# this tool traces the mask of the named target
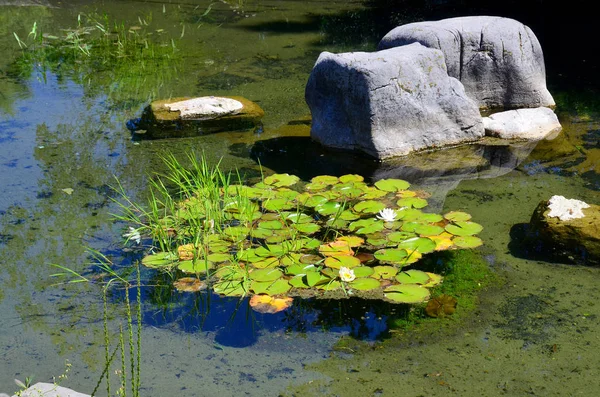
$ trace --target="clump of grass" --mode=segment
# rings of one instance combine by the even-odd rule
[[[75,28],[62,29],[58,32],[44,31],[42,27],[35,22],[27,37],[23,38],[13,33],[18,45],[23,51],[23,55],[17,62],[16,67],[22,75],[29,76],[35,73],[45,79],[48,70],[61,78],[65,73],[74,81],[83,85],[91,95],[108,94],[108,98],[117,105],[132,98],[142,97],[142,102],[156,95],[156,91],[177,73],[180,57],[175,39],[167,38],[164,29],[151,29],[152,15],[138,18],[138,24],[132,26],[125,23],[112,20],[106,15],[79,14]]]

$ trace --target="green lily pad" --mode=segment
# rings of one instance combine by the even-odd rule
[[[425,199],[417,197],[405,197],[407,198],[402,198],[395,203],[400,207],[418,208],[417,209],[423,208],[428,205],[427,201]]]
[[[295,224],[294,223],[293,228],[304,234],[311,234],[315,233],[320,230],[320,226],[318,224],[314,223],[304,223],[302,224]]]
[[[148,255],[142,259],[142,264],[147,267],[152,268],[158,268],[163,267],[170,266],[174,264],[178,261],[178,255],[174,253],[168,252],[162,252],[154,254]]]
[[[357,278],[351,282],[349,284],[350,287],[357,290],[362,290],[362,291],[378,289],[381,285],[379,281],[373,278],[367,277],[365,278]]]
[[[324,215],[332,215],[337,213],[340,209],[342,205],[341,203],[333,201],[329,201],[327,202],[322,204],[316,205],[315,209],[319,214]]]
[[[383,222],[373,218],[366,219],[362,219],[349,223],[349,230],[354,232],[358,234],[371,234],[383,230],[384,226]]]
[[[290,222],[297,224],[299,224],[310,223],[314,221],[313,217],[310,216],[306,214],[297,212],[299,213],[290,213],[285,215],[285,219]]]
[[[411,238],[417,237],[415,233],[411,232],[403,231],[396,231],[398,232],[394,232],[390,233],[386,236],[389,241],[393,242],[398,243]]]
[[[304,189],[310,192],[320,192],[324,190],[329,186],[327,183],[316,182],[312,183],[313,182],[306,184],[304,187]]]
[[[457,221],[452,224],[446,225],[445,229],[447,232],[457,236],[470,236],[478,233],[482,231],[483,227],[475,222],[463,221]]]
[[[324,264],[330,268],[339,269],[343,267],[351,268],[359,266],[361,263],[357,257],[345,255],[339,256],[330,256],[325,259]]]
[[[358,213],[365,214],[373,214],[377,213],[387,207],[381,202],[373,200],[366,200],[358,203],[352,209]]]
[[[284,279],[279,279],[272,282],[261,282],[254,280],[251,281],[250,286],[250,290],[256,294],[266,294],[270,296],[284,294],[290,290],[292,286]]]
[[[327,291],[331,291],[336,290],[341,288],[341,284],[339,281],[335,280],[330,280],[329,282],[320,284],[320,285],[315,286],[320,290]]]
[[[307,283],[305,274],[303,273],[304,274],[297,275],[291,278],[288,282],[292,287],[297,288],[306,289],[311,288]]]
[[[395,192],[408,189],[411,184],[406,181],[398,179],[383,179],[378,181],[374,184],[377,188],[383,191],[390,192]]]
[[[433,236],[441,234],[444,230],[444,228],[440,226],[435,225],[423,224],[417,224],[414,228],[414,232],[420,235],[429,236]]]
[[[433,223],[437,223],[443,220],[444,219],[442,215],[433,213],[422,213],[420,216],[419,221],[422,222]]]
[[[281,187],[289,186],[293,185],[298,182],[300,178],[294,175],[290,175],[286,173],[284,174],[275,174],[265,177],[263,183],[268,186]]]
[[[291,201],[287,199],[283,198],[274,198],[266,200],[262,204],[263,208],[268,211],[275,211],[275,212],[284,210],[288,210],[294,208],[295,204]]]
[[[308,270],[305,274],[305,282],[311,287],[317,286],[317,285],[329,282],[332,280],[328,277],[322,274],[314,268],[310,270]]]
[[[311,183],[316,183],[328,185],[333,185],[338,183],[339,181],[338,177],[327,175],[318,175],[320,176],[316,176],[311,179]]]
[[[283,273],[280,269],[274,268],[267,268],[263,269],[256,269],[249,273],[250,280],[261,282],[273,281],[278,279],[282,277]]]
[[[265,246],[261,246],[255,249],[255,254],[260,257],[268,257],[272,256],[276,257],[280,257],[288,253],[283,245],[275,244],[266,244]]]
[[[254,238],[262,239],[266,239],[269,237],[273,236],[273,231],[274,230],[270,229],[257,228],[250,231],[249,235]]]
[[[468,221],[471,219],[471,215],[467,213],[459,211],[450,211],[444,215],[444,218],[450,221]]]
[[[375,252],[374,255],[376,259],[383,263],[398,264],[403,264],[407,261],[408,253],[406,250],[402,249],[392,248],[387,249],[382,249]]]
[[[208,255],[207,255],[206,259],[210,262],[218,263],[223,262],[229,261],[232,259],[230,254],[228,253],[212,253]]]
[[[213,262],[202,260],[185,260],[187,261],[182,261],[178,263],[177,268],[181,271],[185,273],[199,274],[204,273],[215,268],[215,266]]]
[[[414,208],[406,208],[396,211],[398,218],[406,222],[419,222],[423,223],[428,222],[424,220],[425,213],[424,213],[418,209]]]
[[[368,266],[359,266],[352,268],[352,270],[357,278],[361,278],[368,277],[373,275],[375,271],[374,269]]]
[[[364,177],[360,175],[354,174],[348,174],[339,177],[339,181],[342,183],[355,182],[360,182],[364,181]]]
[[[258,227],[261,228],[269,230],[277,230],[283,228],[283,225],[281,221],[277,220],[272,220],[270,221],[262,221],[258,223]]]
[[[430,280],[429,274],[423,271],[419,270],[411,269],[412,270],[403,271],[399,273],[396,277],[396,281],[402,284],[419,284],[423,285],[428,283]]]
[[[257,269],[273,268],[279,266],[280,262],[278,258],[272,257],[268,257],[258,261],[252,262],[252,266]]]
[[[478,237],[474,236],[460,236],[456,237],[452,240],[455,245],[460,248],[466,249],[475,248],[480,246],[483,244],[482,240]]]
[[[411,284],[405,285],[394,285],[389,287],[384,290],[384,296],[388,299],[396,303],[417,303],[426,301],[430,298],[430,293],[428,289],[423,287],[419,285]]]
[[[352,221],[360,218],[360,215],[357,214],[349,210],[344,210],[346,211],[342,211],[339,215],[338,218],[345,221]]]
[[[408,239],[403,241],[398,244],[398,248],[404,249],[408,251],[412,251],[414,250],[418,251],[423,254],[435,251],[436,246],[435,242],[430,239],[421,237],[413,237],[415,238]]]
[[[249,283],[242,280],[222,280],[213,284],[213,290],[215,293],[227,296],[242,296],[246,295],[249,291]]]
[[[222,266],[217,269],[214,275],[222,281],[225,280],[241,280],[246,278],[246,270],[240,267],[236,266]]]
[[[246,238],[250,230],[250,228],[245,226],[230,226],[232,227],[228,227],[223,230],[223,234],[230,239],[234,241],[238,241]]]
[[[398,269],[397,268],[393,266],[384,265],[374,266],[373,271],[375,272],[370,276],[374,278],[381,279],[392,280],[396,275],[398,273]]]
[[[386,191],[380,190],[376,188],[372,187],[368,186],[370,187],[363,188],[363,193],[361,197],[364,199],[376,199],[381,198],[387,195],[389,193]]]

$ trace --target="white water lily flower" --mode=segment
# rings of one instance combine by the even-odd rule
[[[397,215],[395,211],[394,210],[389,208],[386,208],[379,211],[379,215],[377,215],[377,218],[386,222],[392,222],[396,219]]]
[[[129,227],[129,232],[123,234],[123,238],[124,237],[131,241],[135,241],[137,243],[135,244],[140,244],[141,240],[141,236],[139,232],[139,231],[132,227]]]
[[[345,267],[341,267],[339,271],[339,276],[341,280],[345,282],[349,282],[353,281],[356,277],[353,270],[349,268]]]

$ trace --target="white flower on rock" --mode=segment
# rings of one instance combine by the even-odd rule
[[[129,227],[129,232],[123,234],[123,238],[124,237],[131,241],[135,241],[137,243],[135,244],[140,244],[141,240],[141,236],[139,232],[139,231],[132,227]]]
[[[377,215],[377,218],[386,222],[394,222],[397,216],[396,212],[392,209],[388,208],[386,208],[379,211],[379,215]]]
[[[582,201],[574,199],[568,199],[562,196],[555,195],[550,198],[548,206],[550,210],[547,217],[558,217],[562,221],[570,220],[573,219],[582,218],[585,216],[582,210],[583,208],[587,208],[590,206],[588,204]]]
[[[356,277],[353,270],[349,268],[345,267],[341,267],[339,271],[339,275],[340,279],[344,282],[349,282],[353,281]]]

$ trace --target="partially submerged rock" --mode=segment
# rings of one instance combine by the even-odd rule
[[[562,259],[589,264],[600,264],[600,206],[586,203],[579,200],[570,200],[560,196],[553,196],[550,200],[541,202],[536,209],[530,221],[530,239],[539,239],[542,244],[541,251],[554,255]]]
[[[89,395],[73,391],[73,390],[54,384],[40,382],[26,389],[19,392],[18,396],[23,397],[37,397],[41,396],[56,397],[90,397]]]
[[[324,52],[320,55],[309,78],[306,89],[306,100],[312,114],[311,137],[326,146],[341,149],[359,150],[379,159],[402,155],[418,150],[473,141],[484,136],[483,126],[477,105],[465,93],[461,83],[447,74],[442,52],[415,43],[413,44],[372,53],[359,52],[336,54]]]
[[[506,139],[540,140],[550,135],[559,133],[562,128],[555,113],[550,108],[542,107],[537,108],[519,109],[496,113],[482,119],[486,135]]]
[[[442,50],[449,75],[460,80],[469,96],[476,100],[480,108],[514,108],[554,106],[555,102],[546,87],[545,67],[542,50],[538,40],[530,28],[519,22],[508,18],[484,16],[471,16],[406,24],[393,29],[380,42],[378,48],[383,49],[401,46],[417,42],[427,47]]]
[[[143,133],[152,138],[158,138],[192,136],[215,132],[248,129],[258,125],[265,112],[255,103],[242,97],[224,97],[207,96],[203,97],[191,98],[185,97],[154,101],[145,109],[135,133]]]

